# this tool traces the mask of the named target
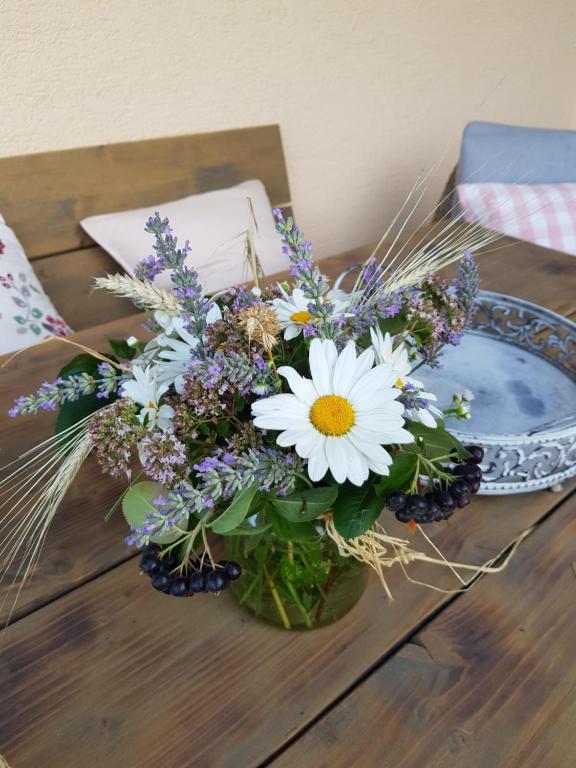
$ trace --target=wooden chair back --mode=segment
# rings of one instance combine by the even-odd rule
[[[190,195],[227,187],[255,177],[263,181],[273,206],[290,207],[290,192],[279,126],[270,125],[256,127],[35,154],[23,156],[0,158],[0,211],[21,242],[38,276],[57,308],[73,329],[78,330],[134,313],[131,303],[92,290],[93,277],[121,270],[108,254],[94,244],[80,226],[80,220],[91,215],[158,204]]]

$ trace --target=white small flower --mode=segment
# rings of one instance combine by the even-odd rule
[[[160,384],[174,385],[177,392],[181,394],[184,383],[184,374],[192,357],[192,353],[198,344],[198,338],[188,331],[182,318],[171,316],[166,313],[157,311],[155,315],[155,321],[163,328],[164,333],[159,335],[154,341],[157,348],[158,361],[157,366],[157,378]],[[208,312],[206,318],[209,325],[221,319],[222,315],[219,306],[214,303]]]
[[[147,426],[151,428],[157,426],[163,430],[168,429],[175,414],[174,410],[170,405],[159,405],[160,398],[168,390],[169,385],[159,383],[154,368],[150,366],[143,368],[139,366],[133,366],[132,371],[134,378],[123,383],[121,395],[127,397],[142,406],[138,418],[142,424],[147,418]]]
[[[127,346],[132,347],[136,347],[138,344],[138,340],[135,336],[131,336],[126,339]]]
[[[395,375],[390,365],[379,365],[373,368],[374,351],[369,349],[356,356],[355,346],[351,341],[339,355],[334,341],[313,339],[309,352],[309,362],[312,379],[303,378],[295,369],[286,366],[278,369],[278,373],[286,379],[293,394],[280,394],[255,402],[252,407],[255,426],[262,429],[281,430],[276,441],[279,446],[295,446],[296,454],[308,460],[308,473],[311,480],[320,481],[329,469],[337,482],[342,483],[347,479],[358,487],[367,480],[370,470],[381,475],[388,475],[392,458],[382,445],[413,442],[413,436],[404,429],[403,406],[396,399],[401,392],[393,386]]]
[[[296,337],[302,332],[305,325],[315,321],[315,318],[308,309],[311,299],[307,297],[302,289],[296,287],[290,295],[280,284],[279,287],[283,298],[272,299],[272,303],[278,316],[280,328],[284,330],[284,340],[290,340]],[[339,289],[333,289],[326,294],[325,301],[329,301],[334,305],[333,316],[344,313],[349,303],[349,296]]]
[[[393,339],[389,333],[383,334],[379,328],[372,328],[370,332],[373,346],[376,354],[376,358],[379,363],[387,363],[391,365],[397,377],[396,386],[403,390],[403,396],[406,418],[432,428],[437,426],[436,418],[442,417],[442,410],[431,404],[438,399],[433,393],[425,392],[423,383],[410,376],[411,366],[408,353],[405,345],[402,341],[394,347]]]

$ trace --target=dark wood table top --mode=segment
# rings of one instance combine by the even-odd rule
[[[151,589],[123,541],[126,531],[121,514],[104,523],[103,516],[123,487],[101,474],[91,458],[57,515],[37,569],[22,592],[10,625],[0,638],[0,751],[14,768],[214,768],[249,768],[257,766],[427,768],[431,766],[499,766],[562,768],[576,763],[576,655],[576,535],[574,481],[557,494],[545,491],[515,496],[478,498],[468,510],[446,522],[429,527],[432,540],[451,559],[479,564],[507,549],[523,530],[535,526],[503,573],[484,577],[468,591],[449,595],[409,583],[399,568],[388,574],[395,601],[389,605],[375,577],[358,605],[336,625],[311,632],[287,632],[264,625],[239,608],[229,595],[199,597],[184,602],[169,599]],[[486,254],[479,259],[483,287],[514,294],[576,318],[576,259],[522,243]],[[49,379],[70,356],[71,347],[49,343],[16,358],[0,377],[3,409],[0,418],[2,465],[51,432],[53,416],[10,420],[4,413],[11,399]],[[81,331],[75,339],[98,349],[108,335],[125,337],[140,331],[140,315]],[[455,580],[443,569],[420,563],[409,570],[412,577],[452,589]],[[365,247],[322,261],[323,271],[332,276],[369,253]],[[406,529],[391,523],[388,530],[405,536]]]

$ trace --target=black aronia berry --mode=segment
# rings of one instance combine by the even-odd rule
[[[219,593],[228,588],[230,582],[239,579],[242,574],[242,568],[237,562],[224,560],[219,562],[214,566],[207,563],[200,567],[200,563],[192,563],[188,572],[181,573],[177,571],[178,559],[172,554],[163,557],[158,546],[153,543],[144,548],[140,560],[140,570],[150,578],[152,586],[159,591],[175,597],[185,597],[204,592]]]
[[[479,446],[472,445],[465,447],[469,455],[463,463],[457,464],[447,471],[453,476],[452,482],[440,484],[432,484],[433,491],[429,485],[424,494],[407,494],[401,491],[395,491],[386,498],[386,505],[395,514],[397,521],[405,523],[423,523],[438,522],[449,518],[453,514],[455,509],[460,509],[469,505],[471,501],[471,496],[479,490],[482,478],[482,471],[479,465],[484,457],[484,450]]]

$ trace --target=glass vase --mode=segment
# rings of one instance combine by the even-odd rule
[[[312,629],[330,624],[340,619],[357,603],[365,590],[369,568],[355,559],[342,557],[333,541],[327,537],[322,527],[318,525],[318,538],[303,542],[282,540],[269,531],[260,536],[232,536],[226,538],[226,557],[239,563],[242,568],[242,577],[231,585],[230,590],[239,603],[260,619],[285,629]]]

